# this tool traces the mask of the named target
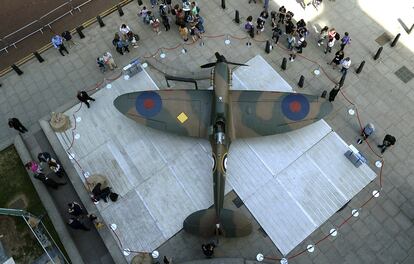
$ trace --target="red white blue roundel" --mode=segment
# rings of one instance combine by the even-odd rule
[[[161,110],[162,104],[162,100],[159,94],[153,91],[145,91],[140,94],[136,99],[136,111],[142,116],[146,118],[149,118],[154,116],[158,114]]]
[[[291,120],[298,121],[304,119],[308,114],[310,109],[310,105],[308,100],[304,95],[298,94],[290,94],[286,96],[285,96],[281,103],[282,112],[287,118]]]

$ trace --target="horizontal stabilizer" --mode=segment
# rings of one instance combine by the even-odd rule
[[[184,230],[192,234],[199,236],[207,237],[211,237],[217,234],[222,235],[226,237],[239,237],[246,236],[250,234],[252,230],[252,226],[250,222],[243,214],[226,209],[222,209],[220,219],[217,219],[215,210],[213,208],[198,211],[191,214],[185,219],[183,224]],[[219,227],[217,231],[217,229],[217,223]]]

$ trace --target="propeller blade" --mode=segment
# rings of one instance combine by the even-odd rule
[[[249,65],[238,63],[231,62],[227,62],[227,64],[235,65],[240,66],[249,66]]]
[[[215,66],[216,65],[215,61],[214,63],[209,63],[199,66],[202,68],[210,68]]]

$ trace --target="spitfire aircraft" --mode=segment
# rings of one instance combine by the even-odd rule
[[[207,237],[219,234],[228,237],[236,237],[245,236],[251,233],[252,226],[249,220],[242,214],[223,208],[228,151],[231,142],[237,139],[242,138],[273,135],[290,131],[303,127],[319,120],[331,112],[333,104],[318,96],[284,92],[241,90],[230,90],[232,81],[232,72],[229,65],[248,66],[243,64],[228,62],[223,55],[216,53],[217,62],[203,65],[202,68],[208,68],[213,67],[211,75],[213,90],[163,90],[134,92],[121,95],[115,99],[114,105],[123,114],[141,124],[156,129],[179,135],[207,139],[211,142],[213,162],[214,207],[194,212],[185,219],[183,225],[184,230],[193,234]]]

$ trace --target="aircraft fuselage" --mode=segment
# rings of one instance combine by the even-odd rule
[[[223,62],[218,62],[214,68],[212,76],[213,80],[214,96],[212,119],[213,133],[210,137],[210,142],[211,144],[214,162],[213,174],[214,190],[214,206],[217,218],[219,220],[221,211],[223,207],[227,162],[227,154],[230,143],[228,132],[231,128],[228,126],[230,118],[229,103],[228,101],[229,97],[229,88],[231,85],[231,72],[227,64]]]

